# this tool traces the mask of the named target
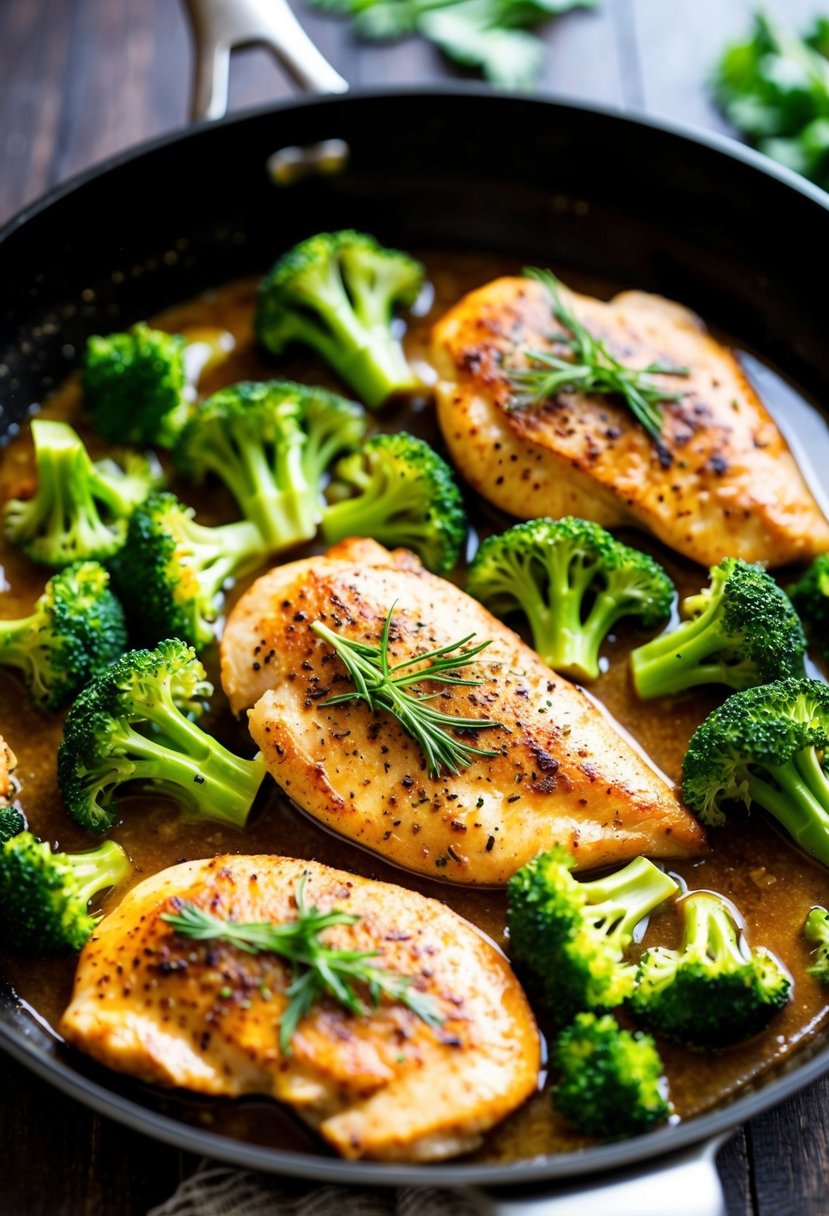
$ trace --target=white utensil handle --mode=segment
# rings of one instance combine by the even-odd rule
[[[239,47],[262,46],[273,52],[303,90],[313,93],[343,93],[349,85],[325,59],[302,28],[285,0],[185,0],[193,32],[195,45],[195,72],[192,112],[193,119],[218,119],[227,112],[231,51]]]
[[[475,1202],[479,1205],[481,1216],[728,1216],[715,1159],[722,1140],[707,1142],[681,1154],[657,1160],[649,1167],[606,1177],[594,1174],[589,1181],[576,1183],[552,1194],[498,1198],[475,1192]],[[589,1154],[584,1163],[589,1169]]]

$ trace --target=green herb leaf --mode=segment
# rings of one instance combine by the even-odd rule
[[[393,40],[417,33],[419,20],[433,8],[442,6],[447,0],[366,0],[361,4],[354,4],[354,29],[359,36],[367,40]]]
[[[544,44],[539,38],[525,31],[551,18],[578,8],[593,8],[596,0],[308,0],[314,7],[351,16],[358,36],[368,40],[396,39],[417,33],[431,41],[449,58],[464,66],[480,70],[489,81],[502,87],[530,88],[537,82],[543,62]]]
[[[725,49],[714,71],[712,86],[715,100],[729,121],[764,153],[829,189],[829,140],[825,131],[829,118],[829,20],[820,18],[803,38],[798,37],[766,13],[757,12],[749,38]]]
[[[373,961],[380,952],[342,949],[325,946],[320,935],[334,925],[355,925],[361,918],[336,908],[324,914],[316,905],[307,907],[303,898],[307,875],[303,875],[296,888],[297,919],[283,923],[260,922],[243,923],[222,919],[188,901],[177,901],[176,913],[163,913],[160,917],[182,935],[197,941],[221,940],[251,954],[274,953],[292,964],[292,980],[285,992],[289,999],[280,1024],[280,1046],[285,1055],[290,1054],[291,1042],[299,1024],[323,995],[328,995],[355,1015],[362,1015],[378,1007],[382,997],[403,1005],[430,1026],[439,1026],[443,1021],[432,998],[413,989],[411,978],[378,967]],[[368,991],[368,1006],[356,988],[357,983]]]
[[[553,315],[565,332],[554,334],[554,341],[567,347],[569,358],[564,358],[545,351],[523,350],[530,367],[510,370],[509,378],[517,393],[508,408],[515,409],[540,405],[562,392],[620,396],[636,419],[654,441],[659,441],[662,428],[662,403],[681,399],[685,392],[668,392],[652,379],[654,374],[688,377],[691,369],[670,364],[653,363],[642,369],[629,368],[613,356],[603,341],[593,336],[565,303],[560,292],[561,282],[548,270],[526,269],[524,274],[544,285],[550,297]]]
[[[501,87],[518,89],[528,87],[538,79],[543,63],[544,45],[538,37],[519,29],[505,27],[490,0],[464,0],[464,2],[432,11],[421,18],[418,29],[456,63],[481,70],[488,81]]]
[[[438,694],[415,693],[408,691],[411,686],[426,681],[453,686],[476,687],[484,683],[481,679],[461,677],[458,673],[472,664],[491,643],[487,641],[463,649],[476,635],[470,634],[451,644],[413,657],[395,665],[390,664],[389,643],[394,604],[386,616],[380,644],[374,646],[350,640],[336,633],[320,622],[315,622],[311,628],[319,637],[330,643],[344,664],[355,689],[333,697],[321,703],[326,706],[362,700],[374,711],[382,709],[393,714],[407,732],[419,745],[427,762],[429,776],[439,777],[443,771],[455,775],[470,764],[473,756],[495,756],[497,751],[476,748],[454,737],[448,730],[477,730],[501,727],[500,723],[486,719],[463,718],[445,714],[433,708],[431,703]]]

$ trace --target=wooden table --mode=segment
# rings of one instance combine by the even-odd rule
[[[111,153],[186,123],[192,55],[182,9],[172,0],[5,0],[0,10],[0,222],[52,186]],[[0,1211],[6,1215],[140,1216],[171,1193],[196,1164],[191,1157],[127,1131],[63,1097],[12,1062],[0,1058]],[[563,96],[615,104],[723,130],[704,88],[707,71],[723,40],[746,29],[749,0],[600,0],[601,11],[571,14],[548,28],[549,51],[542,87]],[[741,1129],[719,1156],[730,1216],[825,1216],[829,1211],[829,1077]],[[294,0],[303,22],[336,68],[354,85],[411,83],[447,78],[453,71],[431,47],[416,40],[382,48],[356,45],[340,20],[323,17]],[[265,51],[250,51],[236,57],[230,100],[234,109],[284,96],[293,92]],[[787,0],[779,9],[800,26],[819,10],[815,0]]]

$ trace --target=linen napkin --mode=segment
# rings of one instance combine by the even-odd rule
[[[254,1172],[234,1169],[205,1160],[201,1162],[195,1173],[183,1182],[169,1199],[149,1212],[147,1216],[480,1216],[481,1209],[472,1199],[454,1191],[411,1187],[360,1190],[336,1186],[313,1186],[306,1181],[287,1179]]]

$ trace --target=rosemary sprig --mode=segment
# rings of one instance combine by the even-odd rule
[[[303,874],[296,888],[297,919],[283,923],[260,922],[243,923],[222,919],[188,901],[180,901],[176,913],[163,913],[161,917],[183,936],[199,941],[222,940],[250,954],[273,953],[290,962],[293,976],[285,994],[290,998],[281,1020],[279,1035],[282,1053],[291,1054],[291,1042],[299,1024],[324,993],[353,1013],[361,1016],[378,1007],[382,995],[409,1009],[430,1026],[439,1026],[443,1021],[431,997],[412,990],[412,979],[378,967],[372,961],[380,952],[332,948],[323,944],[319,935],[332,926],[357,924],[361,918],[336,908],[324,914],[316,905],[309,908],[305,903],[304,892],[307,875]],[[367,988],[370,1005],[366,1004],[355,988],[356,983]]]
[[[546,351],[525,350],[525,357],[532,366],[511,371],[509,379],[518,392],[508,409],[514,409],[538,405],[562,391],[619,396],[653,440],[659,442],[663,424],[662,403],[678,400],[686,395],[686,391],[668,392],[651,379],[654,374],[688,377],[690,367],[653,363],[642,369],[630,368],[614,357],[602,340],[593,336],[563,301],[560,281],[551,271],[529,268],[523,274],[542,284],[550,296],[553,314],[565,332],[553,335],[553,341],[565,344],[571,356],[565,359]]]
[[[332,645],[346,667],[355,688],[322,702],[325,707],[361,699],[373,710],[385,710],[394,715],[406,731],[419,745],[425,757],[430,777],[439,777],[443,771],[454,776],[470,764],[473,755],[495,756],[497,751],[473,747],[448,733],[449,729],[478,730],[499,727],[500,723],[492,720],[455,717],[438,711],[430,704],[440,693],[425,694],[407,691],[412,685],[428,680],[444,685],[474,687],[484,683],[481,679],[461,677],[458,672],[471,665],[490,644],[488,640],[463,649],[474,637],[472,633],[453,643],[391,665],[389,658],[389,638],[395,603],[387,613],[379,645],[370,645],[344,638],[320,622],[315,622],[311,627],[318,636]]]

